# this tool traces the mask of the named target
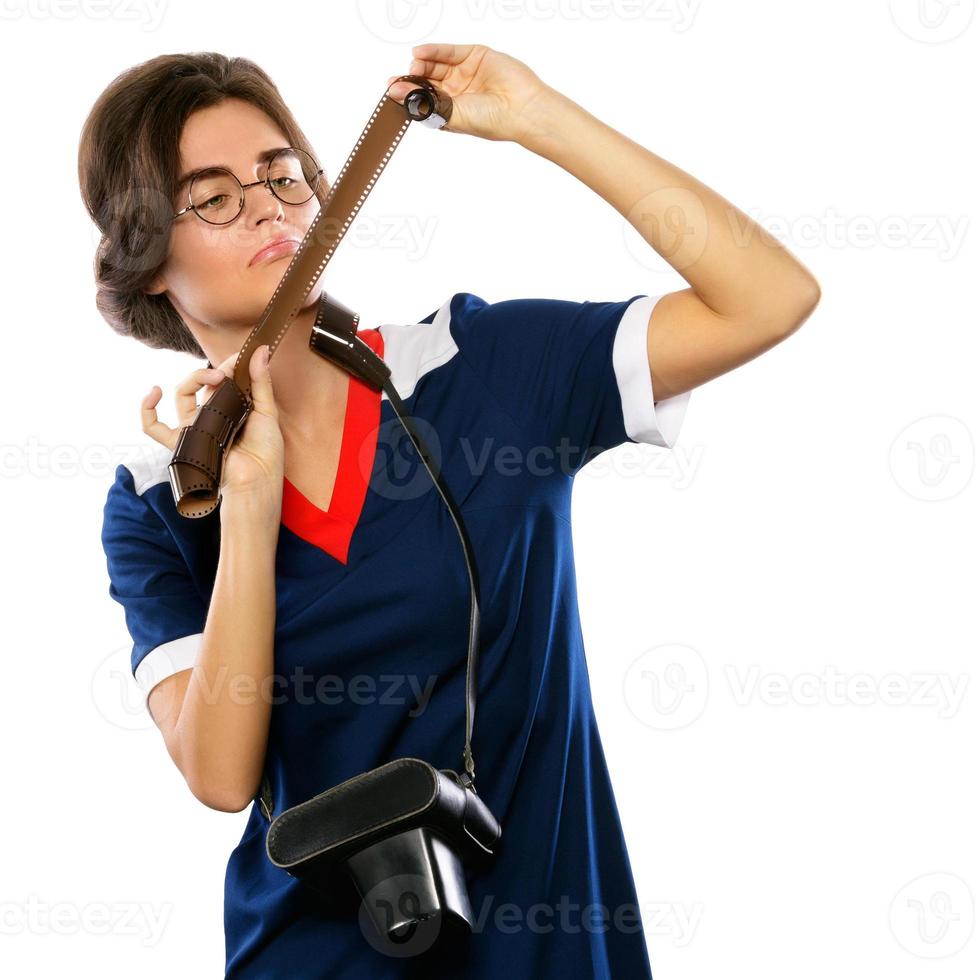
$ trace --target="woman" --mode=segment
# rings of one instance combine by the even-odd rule
[[[197,521],[177,516],[166,468],[179,431],[157,419],[158,387],[142,402],[143,430],[161,445],[156,456],[119,465],[106,502],[103,535],[113,598],[122,603],[134,642],[132,667],[171,755],[195,796],[211,808],[250,811],[243,837],[228,860],[225,885],[226,977],[650,977],[650,970],[632,874],[594,717],[578,616],[569,519],[572,478],[597,452],[629,441],[672,447],[692,389],[768,350],[798,328],[817,304],[820,289],[808,271],[757,225],[697,180],[600,122],[515,59],[481,45],[423,44],[405,73],[425,75],[455,99],[448,131],[519,143],[578,177],[621,213],[690,284],[684,291],[606,303],[524,298],[496,303],[458,292],[417,322],[362,329],[358,334],[392,368],[392,380],[437,456],[474,546],[481,588],[481,648],[474,746],[479,794],[504,827],[496,858],[468,882],[477,927],[464,945],[440,943],[404,959],[374,947],[361,919],[331,904],[269,861],[264,845],[269,818],[258,802],[263,771],[271,781],[276,813],[394,758],[412,756],[460,770],[469,605],[465,564],[453,524],[385,397],[308,349],[319,283],[270,362],[260,347],[250,361],[254,407],[224,465],[221,508]],[[161,56],[123,73],[101,95],[84,126],[78,157],[82,194],[103,235],[96,266],[99,310],[117,331],[147,344],[209,358],[176,388],[179,425],[186,425],[230,368],[329,189],[307,141],[267,75],[248,60],[209,53]],[[216,177],[233,193],[221,197],[207,181]],[[389,92],[401,99],[412,86],[400,81]],[[282,162],[304,165],[280,180]]]

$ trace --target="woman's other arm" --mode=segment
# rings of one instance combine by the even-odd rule
[[[663,400],[702,384],[749,361],[794,333],[813,311],[820,298],[820,287],[811,272],[757,222],[702,182],[591,115],[584,108],[552,89],[546,89],[530,107],[522,144],[559,165],[583,181],[625,217],[658,254],[689,282],[690,287],[664,295],[651,312],[647,336],[647,351],[655,400]]]
[[[280,518],[275,504],[239,495],[223,496],[221,507],[221,543],[215,581],[198,659],[192,669],[180,671],[157,684],[149,694],[148,708],[161,731],[169,753],[195,796],[210,808],[231,812],[243,810],[255,795],[260,782],[268,735],[276,605],[275,560]]]
[[[253,352],[250,364],[253,406],[239,436],[226,455],[222,476],[220,514],[221,528],[219,560],[200,648],[195,665],[163,679],[149,692],[148,709],[162,733],[169,753],[196,797],[212,809],[242,811],[258,791],[265,756],[271,710],[276,606],[275,562],[282,507],[284,448],[268,363],[268,348],[264,345]],[[176,390],[180,424],[189,425],[197,408],[197,393],[203,386],[206,402],[223,376],[231,376],[237,351],[216,368],[195,370]],[[172,450],[180,433],[158,420],[155,407],[159,398],[156,387],[142,404],[143,431]]]

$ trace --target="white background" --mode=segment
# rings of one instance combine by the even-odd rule
[[[407,72],[413,43],[483,43],[512,55],[603,120],[714,188],[777,235],[819,278],[823,302],[799,332],[760,358],[694,391],[677,448],[625,446],[602,455],[575,480],[574,533],[581,608],[595,707],[624,825],[657,980],[722,977],[967,980],[980,969],[977,756],[978,480],[974,477],[978,363],[975,103],[978,30],[972,2],[674,3],[565,0],[307,4],[4,0],[2,5],[4,366],[2,427],[5,567],[0,965],[5,976],[216,977],[223,971],[222,896],[224,867],[247,816],[207,810],[188,791],[128,678],[129,639],[120,607],[110,599],[100,533],[104,498],[116,461],[148,441],[139,428],[139,400],[154,383],[164,387],[161,415],[173,424],[172,386],[198,362],[116,337],[95,310],[91,267],[97,235],[80,202],[75,167],[79,129],[96,96],[123,69],[161,53],[210,49],[254,59],[272,75],[333,178],[392,74]],[[370,324],[418,321],[459,290],[495,300],[527,296],[609,301],[681,289],[686,283],[606,203],[570,175],[519,146],[412,127],[330,267],[331,291]]]

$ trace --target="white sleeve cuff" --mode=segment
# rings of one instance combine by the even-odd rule
[[[159,645],[148,652],[136,667],[134,676],[143,693],[145,701],[154,686],[167,677],[194,666],[201,644],[203,632],[184,636]]]
[[[691,394],[690,390],[655,402],[650,374],[647,341],[649,318],[660,296],[641,296],[628,305],[617,328],[612,351],[613,365],[621,398],[626,434],[634,441],[670,448],[676,443]]]

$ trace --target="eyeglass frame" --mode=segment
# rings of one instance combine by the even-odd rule
[[[314,155],[300,147],[289,146],[280,148],[266,165],[266,174],[264,178],[245,184],[231,171],[223,167],[208,168],[200,174],[196,174],[188,183],[188,197],[190,201],[191,189],[195,179],[205,173],[219,172],[228,173],[241,187],[239,210],[233,218],[226,222],[212,222],[205,218],[197,211],[197,207],[192,203],[173,214],[171,220],[175,220],[191,209],[199,219],[213,226],[220,227],[232,224],[240,217],[244,210],[245,202],[245,192],[248,188],[264,183],[277,201],[292,206],[302,206],[314,198],[319,185],[319,177],[325,173]],[[269,175],[272,164],[278,155],[289,150],[298,150],[308,155],[318,167],[313,175],[317,182],[312,188],[312,192],[309,198],[302,202],[288,202],[279,197],[271,185]],[[304,177],[309,185],[309,178]]]

